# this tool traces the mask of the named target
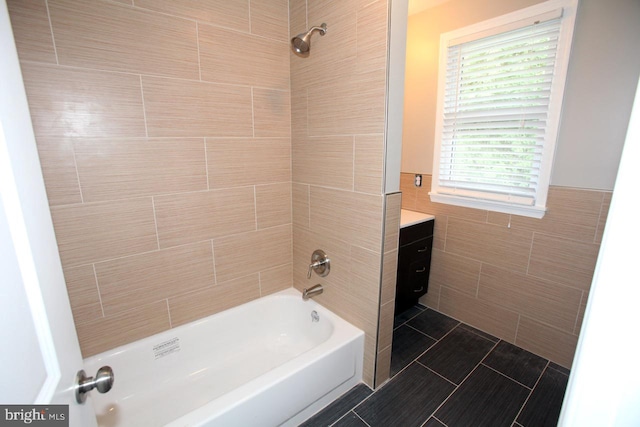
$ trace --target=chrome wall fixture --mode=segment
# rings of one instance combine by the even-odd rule
[[[324,251],[318,249],[313,252],[309,266],[308,271],[307,278],[310,279],[312,272],[314,272],[321,277],[324,277],[328,275],[330,271],[330,260]]]
[[[316,31],[320,33],[321,37],[325,35],[327,30],[327,26],[324,22],[320,27],[316,26],[312,27],[305,33],[301,33],[291,39],[292,49],[295,53],[301,56],[305,57],[309,55],[310,47],[310,40],[312,33]]]

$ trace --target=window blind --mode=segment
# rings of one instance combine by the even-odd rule
[[[448,46],[440,149],[439,192],[526,205],[534,205],[540,176],[543,148],[548,135],[547,125],[561,21],[556,18],[488,37]]]

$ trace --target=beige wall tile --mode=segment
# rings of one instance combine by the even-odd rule
[[[75,266],[158,249],[158,244],[151,198],[139,198],[103,203],[96,203],[77,205],[56,206],[51,208],[52,217],[61,258],[62,262],[65,267]]]
[[[191,79],[199,79],[197,34],[195,22],[108,2],[75,0],[49,0],[48,2],[59,63],[65,65],[98,69],[139,73]]]
[[[400,225],[401,205],[402,193],[386,194],[385,217],[385,226],[384,247],[383,252],[387,252],[398,248],[398,244]]]
[[[338,63],[342,66],[338,68],[334,68],[333,75],[341,74],[347,78],[352,77],[355,70],[355,62],[357,55],[357,19],[358,5],[356,1],[317,0],[312,2],[307,1],[307,27],[318,26],[325,22],[329,29],[324,37],[318,37],[317,33],[312,41],[312,49],[308,58],[304,58],[304,62],[310,67],[317,69],[322,73],[312,77],[317,78],[326,78],[332,76],[326,72]]]
[[[383,350],[378,352],[377,357],[376,376],[375,381],[375,385],[376,389],[383,385],[390,377],[390,369],[391,361],[392,347],[388,347]]]
[[[249,31],[249,3],[245,0],[215,0],[203,2],[199,0],[135,0],[135,6],[195,20],[209,23],[242,31]]]
[[[517,325],[518,325],[518,314],[503,308],[497,305],[487,303],[465,294],[443,286],[441,289],[440,298],[439,311],[493,335],[512,343],[515,341]]]
[[[207,138],[207,159],[209,182],[210,188],[225,188],[239,186],[288,182],[291,181],[291,151],[290,140],[286,138],[229,139]]]
[[[289,90],[289,44],[284,40],[280,42],[257,36],[241,33],[207,25],[200,25],[198,31],[199,39],[201,72],[202,80],[219,83],[246,85],[285,90]]]
[[[342,134],[371,134],[384,133],[386,69],[369,70],[356,75],[352,74],[347,78],[335,78],[321,85],[310,86],[308,90],[308,123],[310,136],[316,136]]]
[[[289,32],[288,23],[289,4],[287,0],[251,0],[250,4],[251,24],[251,32],[254,34],[282,41],[287,41]]]
[[[586,243],[535,233],[532,248],[528,274],[548,280],[577,288],[587,292],[590,288],[599,250],[599,244]]]
[[[518,272],[526,273],[531,247],[532,233],[527,231],[521,231],[498,226],[467,221],[449,216],[448,220],[445,251]]]
[[[417,196],[417,192],[416,188],[414,184],[414,175],[407,173],[401,173],[400,180],[400,190],[402,193],[402,209],[406,209],[416,211]]]
[[[292,194],[293,224],[307,229],[310,227],[309,198],[310,186],[308,185],[293,183],[292,186]]]
[[[446,244],[446,239],[448,224],[448,217],[446,216],[440,215],[435,218],[434,223],[433,249],[438,249],[444,251]]]
[[[603,196],[603,200],[596,231],[595,243],[601,244],[605,226],[607,220],[611,202],[612,198],[612,192],[604,192]]]
[[[94,271],[93,265],[85,265],[83,266],[68,268],[64,270],[64,274],[70,303],[76,323],[85,323],[89,321],[103,317],[103,313],[97,284]]]
[[[394,313],[395,305],[394,300],[385,304],[381,305],[380,310],[380,316],[378,338],[378,351],[381,351],[387,347],[391,346],[392,342],[394,318]]]
[[[310,190],[310,217],[311,229],[319,232],[321,231],[328,236],[347,241],[372,251],[379,252],[382,247],[382,197],[312,186]]]
[[[106,72],[83,70],[29,63],[23,63],[22,68],[35,134],[38,138],[44,136],[88,137],[145,137],[145,125],[139,76]]]
[[[288,91],[253,88],[254,135],[257,137],[290,137],[291,131],[291,119],[290,94]]]
[[[214,239],[214,246],[216,278],[219,283],[288,263],[292,258],[292,233],[290,224],[267,229]]]
[[[479,280],[480,279],[481,263],[475,260],[442,251],[438,249],[433,249],[432,255],[429,285],[443,285],[471,296],[475,297],[477,293]]]
[[[199,137],[232,136],[239,137],[253,135],[252,124],[251,93],[250,88],[215,84],[201,82],[148,77],[142,77],[147,126],[149,135],[153,137]]]
[[[95,264],[96,273],[105,315],[108,316],[191,291],[215,285],[213,265],[213,257],[211,241],[204,241],[199,243],[146,253]]]
[[[73,143],[70,139],[41,137],[37,141],[37,147],[48,199],[50,206],[68,204],[81,203],[82,199],[74,155]]]
[[[290,34],[290,38],[304,31],[307,31],[308,27],[306,18],[307,16],[307,0],[289,0],[289,16]]]
[[[20,60],[25,61],[33,61],[51,63],[57,62],[52,36],[46,4],[46,0],[9,0],[7,3],[17,49]]]
[[[260,292],[258,274],[251,274],[251,275],[186,294],[169,299],[169,306],[171,315],[172,325],[175,327],[228,309],[248,302],[260,297]]]
[[[260,272],[260,295],[261,297],[292,287],[293,282],[292,273],[292,264],[289,263],[284,265],[268,269]]]
[[[185,193],[154,197],[154,202],[160,248],[164,248],[234,234],[251,231],[256,229],[254,194],[253,186],[238,188]]]
[[[292,221],[292,196],[290,183],[279,183],[281,184],[261,185],[255,187],[255,191],[257,219],[257,225],[258,229],[267,228],[285,224],[290,224]]]
[[[353,245],[351,247],[350,278],[349,291],[359,299],[365,299],[373,302],[370,307],[375,307],[376,311],[375,317],[377,317],[377,312],[380,302],[381,270],[381,253],[375,252]]]
[[[509,227],[511,223],[511,219],[512,215],[498,212],[488,211],[487,214],[487,223],[507,227]]]
[[[295,75],[291,75],[291,80],[291,134],[295,141],[306,138],[308,136],[307,127],[307,118],[308,114],[307,109],[307,98],[308,100],[306,89],[296,89],[295,82]],[[292,64],[291,68],[293,69],[294,65]]]
[[[292,171],[293,181],[297,182],[349,190],[353,190],[354,176],[354,163],[353,159],[354,145],[354,138],[350,136],[329,136],[331,137],[316,138],[294,139],[292,143]]]
[[[388,20],[387,14],[388,10],[388,0],[378,0],[359,4],[357,19],[357,52],[358,70],[371,69],[386,69],[387,55],[387,38],[388,30],[387,26]]]
[[[488,303],[497,305],[568,332],[573,332],[582,294],[579,290],[548,282],[544,280],[525,275],[512,272],[484,264],[481,273],[478,294],[478,298]]]
[[[577,342],[577,336],[559,330],[526,317],[521,317],[518,329],[517,337],[515,344],[536,354],[546,358],[567,368],[571,368],[573,358]]]
[[[420,303],[435,310],[439,310],[440,302],[440,297],[442,286],[438,284],[429,283],[428,292],[419,299]]]
[[[88,357],[117,347],[164,331],[170,328],[169,314],[166,301],[161,301],[147,305],[113,316],[95,320],[87,323],[75,324],[83,357]]]
[[[513,215],[511,221],[512,228],[519,229],[524,229],[586,242],[593,242],[600,213],[604,192],[550,186],[547,203],[548,209],[543,219],[536,219]]]
[[[207,190],[207,183],[204,139],[82,139],[75,141],[75,152],[79,176],[85,202],[110,200],[168,193]]]
[[[356,135],[355,140],[354,171],[354,191],[376,194],[382,194],[384,153],[384,135]]]
[[[381,304],[385,304],[389,302],[394,302],[395,298],[396,286],[397,272],[398,250],[392,250],[392,251],[384,253],[383,264],[381,298]]]

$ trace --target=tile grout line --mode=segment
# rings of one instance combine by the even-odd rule
[[[582,303],[585,297],[585,291],[582,291],[577,313],[576,312],[576,317],[573,328],[573,333],[575,336],[578,323],[578,321],[580,317],[580,309],[582,305]]]
[[[513,423],[517,423],[517,420],[520,415],[525,407],[534,391],[538,385],[545,372],[546,372],[548,367],[549,367],[550,361],[548,360],[546,365],[535,384],[534,385],[529,394],[523,403],[520,409],[516,415],[513,421]]]
[[[82,185],[80,179],[78,167],[77,157],[76,153],[75,144],[73,141],[71,144],[75,171],[78,184],[78,188],[80,195],[81,200],[81,204],[84,204],[84,197],[82,189]],[[63,205],[59,205],[57,206],[61,206]]]
[[[165,299],[168,314],[169,324],[169,328],[172,329],[173,327],[171,315],[168,298]]]
[[[481,365],[483,365],[484,360],[488,357],[491,352],[495,349],[500,341],[499,340],[497,344],[496,342],[491,349],[487,353],[483,358],[467,375],[460,383],[441,403],[427,418],[427,421],[431,416],[435,417],[436,412],[452,397],[464,383],[477,369]]]
[[[146,109],[144,97],[144,92],[143,85],[142,74],[140,74],[139,77],[141,93],[141,97],[143,113],[143,116],[145,128],[145,137],[148,138],[149,136],[147,121]]]
[[[48,0],[45,0],[45,4],[50,30],[54,52],[55,59],[56,61],[56,65],[60,65],[58,56],[53,27]]]
[[[531,391],[533,388],[526,385],[509,376],[490,366],[484,363],[481,363],[483,366],[493,371],[510,380],[522,386]]]
[[[197,47],[198,65],[199,77],[199,81],[202,81],[201,59],[200,51],[199,32],[199,25],[198,21],[195,22],[196,26],[196,43]]]
[[[209,173],[208,161],[207,148],[207,137],[203,138],[204,144],[204,150],[205,168],[205,172],[207,184],[207,191],[211,190],[210,186]]]
[[[156,210],[154,196],[151,197],[153,212],[154,222],[156,235],[157,245],[157,250],[161,250],[159,238]],[[152,252],[154,251],[150,251],[148,252]]]
[[[535,230],[532,234],[531,241],[530,249],[527,262],[527,266],[525,274],[526,276],[527,274],[528,276],[530,267],[531,259],[533,248],[536,233]]]
[[[98,293],[99,302],[102,313],[102,317],[105,318],[104,306],[102,300],[100,289],[98,281],[97,274],[94,262],[92,265],[96,286]]]
[[[427,366],[419,361],[416,360],[415,364],[416,363],[421,366],[438,376],[440,377],[449,383],[455,387],[453,388],[457,388],[459,385],[450,380],[442,375],[436,371]]]
[[[214,278],[214,285],[216,285],[218,284],[217,275],[215,264],[215,255],[214,242],[212,238],[210,241],[210,242],[212,253],[212,262]]]

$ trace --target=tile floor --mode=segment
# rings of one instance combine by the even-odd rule
[[[375,392],[361,383],[301,425],[307,427],[331,426],[340,427],[409,427],[413,426],[436,427],[537,427],[556,426],[570,371],[554,363],[425,307],[415,306],[396,317],[392,353],[391,380]]]

